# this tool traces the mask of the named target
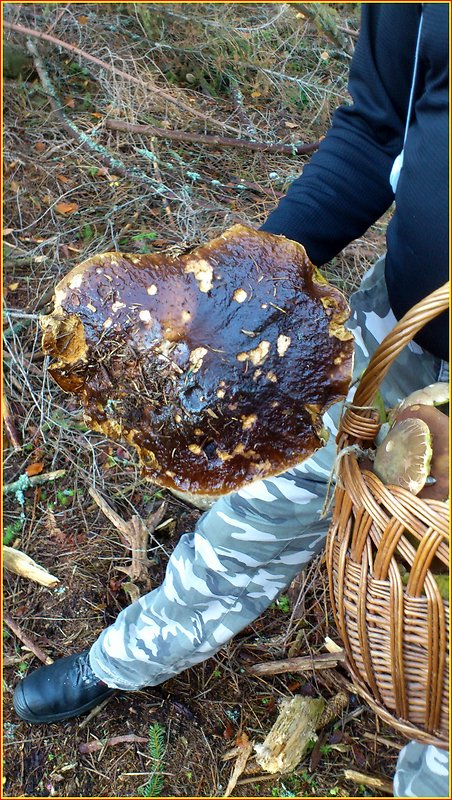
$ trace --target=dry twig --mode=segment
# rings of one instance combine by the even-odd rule
[[[3,494],[10,494],[20,490],[23,491],[30,487],[41,485],[47,482],[53,481],[67,474],[65,469],[61,469],[53,472],[43,473],[29,477],[25,474],[21,475],[19,479],[9,484],[3,484]]]
[[[355,770],[348,769],[344,771],[344,778],[359,784],[373,788],[376,788],[391,796],[393,795],[393,787],[392,783],[382,776],[368,774],[359,772]]]
[[[8,612],[4,611],[3,616],[3,620],[8,627],[12,630],[15,635],[25,646],[28,649],[42,662],[47,665],[53,663],[53,659],[46,655],[42,649],[29,637],[11,617]]]
[[[112,746],[124,743],[145,743],[148,741],[148,737],[144,737],[133,734],[128,734],[124,735],[116,736],[108,739],[96,740],[89,742],[82,743],[77,747],[80,754],[87,754],[101,750],[108,746]]]
[[[2,414],[6,432],[9,439],[15,451],[21,451],[21,446],[19,436],[13,419],[11,413],[7,399],[4,393],[2,395]]]
[[[339,661],[345,661],[345,654],[343,650],[340,652],[328,653],[304,657],[296,657],[279,661],[268,662],[247,667],[248,672],[255,675],[272,675],[290,672],[331,669],[337,666]]]
[[[291,155],[309,154],[318,149],[320,141],[309,143],[282,143],[260,142],[214,135],[197,134],[174,130],[160,128],[149,124],[137,124],[129,123],[124,120],[114,119],[105,119],[105,125],[106,129],[135,133],[140,133],[176,141],[191,143],[195,142],[211,147],[217,147],[221,146],[258,151]]]

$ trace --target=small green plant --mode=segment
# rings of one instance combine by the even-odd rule
[[[282,595],[272,604],[271,608],[276,608],[284,613],[288,613],[290,610],[290,601],[286,595]]]
[[[144,232],[134,236],[130,237],[131,241],[144,240],[153,241],[157,238],[158,234],[156,232],[152,231],[150,232]]]
[[[163,758],[165,747],[165,729],[158,723],[153,723],[149,729],[149,741],[148,745],[153,764],[148,781],[138,789],[138,795],[145,797],[159,797],[163,787]]]
[[[89,224],[85,224],[82,229],[82,236],[84,243],[88,243],[92,240],[94,236],[94,232],[93,227]]]
[[[20,518],[9,524],[5,527],[3,534],[3,544],[7,546],[11,545],[14,541],[17,535],[21,534],[23,527],[23,521],[21,517]]]
[[[66,506],[70,502],[70,498],[74,497],[74,489],[65,489],[63,490],[58,490],[56,494],[58,503],[62,506]]]

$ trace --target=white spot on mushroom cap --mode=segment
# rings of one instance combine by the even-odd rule
[[[240,288],[235,290],[233,294],[233,298],[236,302],[240,303],[244,302],[247,298],[247,293],[244,289]]]
[[[246,430],[252,427],[256,421],[257,419],[257,414],[253,413],[254,414],[246,415],[242,415],[241,420],[242,418],[242,430]]]
[[[116,313],[118,311],[122,308],[126,308],[126,304],[122,302],[118,301],[115,301],[112,306],[112,312]]]
[[[189,358],[190,367],[192,372],[195,373],[201,368],[203,361],[204,357],[208,352],[206,348],[202,347],[198,347],[191,351]]]
[[[103,328],[107,329],[111,326],[113,322],[111,318],[107,318],[103,324]]]
[[[213,267],[206,259],[201,259],[194,261],[188,261],[185,267],[185,273],[193,273],[199,285],[200,291],[207,292],[211,290],[213,285]]]
[[[55,293],[55,304],[57,307],[60,306],[67,295],[67,292],[62,289],[60,289],[56,288]]]
[[[150,311],[146,309],[144,309],[139,312],[139,318],[142,322],[146,323],[150,323],[152,319]]]
[[[250,360],[253,365],[257,366],[263,363],[267,356],[270,350],[270,346],[271,346],[269,341],[263,340],[257,346],[257,347],[249,351],[245,351],[238,354],[236,357],[238,361],[245,361]]]
[[[148,295],[153,296],[158,292],[157,287],[155,284],[151,284],[148,288],[147,286],[147,291]]]
[[[189,311],[183,310],[181,314],[182,320],[184,322],[188,322],[191,318],[191,314]]]
[[[81,286],[82,280],[82,274],[80,273],[73,277],[69,284],[69,288],[74,289],[78,288]]]
[[[291,338],[285,335],[280,334],[277,339],[277,352],[280,357],[284,356],[284,355],[291,343]]]
[[[97,308],[90,302],[88,302],[86,307],[91,311],[94,313],[98,312],[97,311]]]

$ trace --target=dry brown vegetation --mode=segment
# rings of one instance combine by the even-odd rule
[[[87,490],[95,486],[126,521],[135,513],[147,517],[166,499],[166,513],[150,544],[152,586],[158,585],[177,537],[196,523],[198,512],[142,481],[132,452],[85,429],[78,404],[51,383],[40,347],[39,315],[48,311],[55,282],[77,263],[95,253],[114,249],[139,253],[205,241],[236,221],[258,227],[309,157],[196,142],[199,133],[276,144],[314,143],[326,132],[334,106],[345,99],[349,57],[292,3],[233,4],[35,4],[7,4],[4,21],[45,33],[80,49],[82,54],[7,27],[4,87],[4,384],[11,427],[4,447],[4,483],[22,482],[5,494],[4,541],[22,550],[60,578],[60,585],[49,589],[5,573],[4,607],[22,633],[52,659],[84,649],[130,600],[122,568],[130,563],[127,551]],[[114,698],[93,717],[36,728],[18,720],[11,710],[11,693],[20,676],[39,665],[37,659],[5,625],[4,698],[5,796],[135,797],[154,766],[146,743],[127,740],[106,745],[106,740],[131,734],[146,740],[150,724],[158,721],[164,733],[161,796],[222,796],[233,767],[221,757],[244,735],[262,742],[278,714],[278,701],[295,693],[331,698],[346,678],[340,669],[282,674],[271,677],[251,676],[246,670],[252,663],[322,652],[325,635],[337,638],[329,616],[324,569],[320,558],[293,585],[285,596],[211,660],[158,687]],[[290,776],[242,774],[234,796],[373,796],[379,791],[345,780],[344,768],[391,777],[400,743],[352,693],[347,708],[323,730],[313,750]],[[383,246],[383,222],[346,250],[325,269],[330,279],[349,293]],[[350,51],[358,23],[357,4],[333,4]],[[120,121],[157,127],[159,134],[115,130],[107,125]],[[164,138],[162,130],[189,133],[190,142]],[[57,479],[29,485],[28,479],[63,470]],[[98,739],[101,747],[84,753],[79,748]]]

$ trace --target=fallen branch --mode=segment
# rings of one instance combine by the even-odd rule
[[[92,741],[90,742],[82,743],[77,747],[80,754],[87,754],[101,750],[108,746],[112,746],[123,743],[144,743],[148,742],[148,737],[144,737],[133,734],[128,734],[105,739]]]
[[[331,669],[337,666],[338,662],[345,662],[345,653],[342,649],[340,652],[320,654],[313,656],[291,658],[279,661],[274,661],[247,667],[247,672],[256,675],[272,675],[293,672]]]
[[[208,116],[204,113],[198,111],[188,104],[180,100],[175,98],[170,94],[159,88],[150,80],[146,81],[129,74],[79,48],[52,35],[15,23],[9,22],[4,20],[4,27],[24,35],[47,41],[83,58],[85,60],[95,64],[103,69],[108,71],[127,81],[146,88],[147,90],[151,89],[156,95],[194,116],[203,120],[204,124],[207,122],[215,126],[234,133],[239,133],[238,129],[225,123]]]
[[[346,779],[362,785],[382,790],[384,793],[392,796],[394,791],[392,783],[383,777],[359,772],[354,770],[346,769],[348,770],[344,770],[344,778]]]
[[[168,130],[148,124],[133,124],[124,120],[106,119],[104,124],[107,129],[126,132],[145,134],[171,140],[192,143],[196,142],[212,147],[224,146],[259,151],[292,155],[308,154],[318,149],[320,141],[312,143],[269,143],[211,135],[197,134],[174,130]]]
[[[19,436],[12,416],[6,396],[2,393],[2,414],[6,432],[9,439],[15,451],[21,451],[21,446]]]
[[[2,550],[4,566],[10,571],[17,575],[21,576],[34,581],[44,586],[51,588],[55,587],[60,581],[58,578],[51,574],[43,567],[26,554],[19,550],[4,545]]]
[[[23,491],[31,487],[37,486],[57,479],[64,476],[66,473],[66,469],[61,469],[56,471],[29,477],[24,473],[15,481],[9,484],[4,484],[3,489],[3,494],[10,494],[20,490]]]
[[[50,103],[62,126],[71,138],[75,139],[81,148],[95,154],[112,172],[130,180],[136,180],[152,189],[155,193],[177,199],[176,195],[165,187],[160,185],[137,167],[128,167],[119,159],[114,156],[102,145],[97,142],[85,132],[80,130],[72,120],[68,118],[36,48],[33,42],[27,40],[27,48],[32,55],[35,67]]]
[[[15,635],[25,646],[29,650],[43,663],[48,665],[53,663],[53,659],[46,655],[42,649],[25,633],[22,630],[6,611],[3,612],[3,622],[12,630]]]

